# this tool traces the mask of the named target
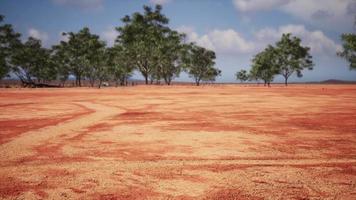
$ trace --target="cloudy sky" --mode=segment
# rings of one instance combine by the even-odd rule
[[[117,34],[113,27],[122,25],[120,18],[136,11],[141,11],[144,4],[153,5],[158,3],[163,5],[163,11],[170,19],[170,27],[187,34],[187,40],[195,42],[200,45],[213,50],[217,53],[217,67],[222,69],[222,75],[218,80],[224,82],[234,82],[234,73],[241,69],[249,69],[251,57],[264,48],[268,44],[274,44],[283,33],[291,33],[301,38],[303,44],[310,47],[315,66],[313,71],[305,71],[303,78],[292,77],[290,81],[318,81],[328,79],[356,80],[356,71],[349,71],[348,64],[342,59],[336,56],[336,51],[341,49],[340,34],[347,32],[355,32],[354,20],[356,13],[356,0],[350,0],[25,0],[0,0],[0,13],[6,16],[5,21],[13,24],[16,30],[22,34],[24,38],[31,36],[41,39],[45,46],[49,47],[63,39],[60,33],[64,31],[77,31],[86,25],[95,33],[99,35],[106,41],[108,45],[112,45]],[[180,80],[189,80],[186,75],[182,75]],[[276,81],[282,81],[281,77],[276,77]]]

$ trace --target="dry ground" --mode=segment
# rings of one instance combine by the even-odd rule
[[[288,87],[275,86],[268,88],[253,86],[214,85],[197,87],[189,86],[139,86],[135,87],[94,89],[89,88],[71,89],[0,89],[0,199],[221,199],[356,199],[356,85],[292,85]]]

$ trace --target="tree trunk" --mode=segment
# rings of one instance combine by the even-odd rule
[[[144,75],[145,79],[145,84],[148,85],[148,76],[146,75]]]
[[[152,85],[154,81],[153,77],[151,80],[150,78],[150,84]]]
[[[76,86],[82,87],[81,86],[81,76],[82,75],[78,74],[76,76]]]
[[[99,83],[98,88],[100,89],[102,84],[102,80],[99,80]]]
[[[94,88],[95,80],[90,80],[90,84],[92,88],[93,86]]]

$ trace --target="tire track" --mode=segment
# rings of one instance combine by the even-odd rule
[[[42,128],[37,130],[31,131],[25,133],[19,137],[7,143],[0,146],[0,159],[3,161],[15,161],[20,159],[24,157],[30,156],[34,154],[33,147],[43,144],[49,141],[56,141],[60,136],[64,134],[69,135],[72,137],[81,134],[80,130],[98,123],[102,120],[113,116],[119,114],[124,111],[120,109],[113,107],[106,106],[101,104],[86,102],[78,102],[78,104],[94,111],[95,112],[75,119],[70,121],[61,123],[55,126],[50,126]]]

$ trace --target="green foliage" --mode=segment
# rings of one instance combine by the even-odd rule
[[[99,39],[99,35],[91,34],[89,28],[85,27],[76,33],[72,32],[66,33],[62,33],[68,36],[68,41],[63,41],[58,45],[53,47],[58,62],[64,65],[64,67],[61,71],[63,72],[62,75],[66,75],[70,73],[64,71],[67,69],[72,74],[76,77],[76,85],[81,87],[81,80],[86,77],[88,77],[92,85],[93,85],[98,76],[98,74],[101,69],[103,61],[102,53],[105,47],[105,43]]]
[[[276,43],[275,49],[277,54],[276,59],[276,65],[280,66],[279,72],[285,79],[285,85],[289,84],[288,83],[288,79],[293,73],[297,73],[297,77],[302,77],[302,70],[305,69],[312,70],[313,68],[312,56],[309,53],[310,47],[303,47],[301,44],[301,39],[295,37],[291,37],[290,33],[287,34],[283,34],[281,40]]]
[[[50,55],[50,50],[42,47],[40,40],[30,37],[25,43],[20,46],[22,47],[18,49],[14,52],[13,59],[13,65],[12,70],[16,76],[20,79],[24,86],[35,86],[36,83],[46,83],[56,78],[56,70],[54,66],[53,67],[53,62]]]
[[[216,81],[216,77],[220,76],[221,74],[221,70],[216,68],[210,67],[209,67],[206,73],[203,77],[202,79],[203,81],[212,82]]]
[[[235,75],[237,80],[241,80],[239,81],[244,82],[248,80],[249,78],[249,76],[246,70],[242,70],[238,71]]]
[[[344,58],[350,63],[349,68],[350,66],[350,70],[356,70],[356,34],[351,33],[349,34],[343,34],[341,35],[341,39],[343,42],[343,50],[337,53],[337,55]],[[355,22],[356,24],[356,21]]]
[[[11,67],[13,53],[18,49],[21,43],[20,38],[20,34],[15,32],[13,29],[11,24],[1,24],[3,22],[4,16],[0,15],[0,66],[0,80],[9,74]]]
[[[185,70],[187,71],[190,76],[194,78],[196,85],[199,85],[202,80],[205,81],[214,81],[216,77],[220,75],[221,71],[219,69],[212,67],[216,64],[215,63],[216,56],[214,52],[206,49],[202,47],[197,46],[193,44],[191,44],[187,46],[183,56],[183,61]]]
[[[170,85],[172,80],[177,77],[178,77],[181,71],[182,65],[182,57],[184,49],[184,45],[180,43],[184,37],[184,35],[178,33],[178,32],[166,29],[163,33],[161,33],[156,43],[157,48],[154,53],[156,60],[156,78],[163,78],[166,84]]]
[[[65,83],[68,79],[71,72],[70,69],[69,61],[67,60],[68,58],[66,54],[67,53],[63,48],[65,47],[63,46],[57,45],[59,46],[54,46],[52,49],[52,57],[53,63],[56,68],[57,74],[57,80],[59,80],[61,85],[64,86]]]
[[[117,43],[121,44],[126,50],[131,59],[135,61],[135,65],[144,77],[147,85],[150,73],[155,73],[155,67],[157,64],[156,56],[152,55],[157,52],[157,46],[155,45],[164,32],[169,28],[165,26],[168,24],[168,18],[161,13],[162,7],[158,4],[153,11],[150,6],[144,6],[144,13],[137,12],[129,16],[125,16],[122,20],[125,26],[116,28],[120,33],[117,39]]]
[[[109,71],[111,75],[117,86],[120,84],[122,86],[127,85],[128,79],[132,76],[134,68],[133,69],[134,64],[134,60],[130,59],[129,52],[122,47],[121,45],[117,44],[111,48],[108,49],[108,59]]]
[[[253,58],[252,63],[252,67],[250,73],[251,77],[252,77],[256,80],[260,79],[264,81],[264,84],[269,86],[270,84],[273,80],[275,75],[278,74],[279,70],[280,70],[276,63],[276,58],[277,54],[276,50],[273,46],[269,45],[265,50],[259,53]]]
[[[86,72],[86,74],[89,80],[92,87],[94,86],[95,82],[95,81],[99,81],[98,86],[100,88],[102,84],[103,81],[105,81],[109,80],[109,60],[108,62],[109,56],[107,52],[108,50],[102,46],[94,51],[96,54],[91,57],[90,61],[90,65],[88,65]]]
[[[313,68],[312,56],[309,53],[310,48],[302,46],[299,38],[295,37],[291,37],[290,33],[286,34],[283,34],[281,40],[276,43],[275,47],[270,45],[263,51],[255,56],[252,61],[253,62],[252,67],[250,71],[249,78],[251,80],[263,80],[265,84],[269,86],[273,80],[275,75],[279,74],[283,76],[285,80],[285,85],[289,84],[288,83],[288,79],[293,73],[297,73],[297,77],[302,77],[302,70],[307,69],[312,70]]]
[[[102,82],[108,80],[114,80],[117,85],[126,85],[134,70],[139,70],[144,77],[147,85],[149,79],[158,81],[164,80],[166,84],[170,85],[173,79],[178,77],[183,69],[188,72],[198,85],[202,81],[214,81],[221,73],[220,69],[214,68],[215,53],[192,44],[184,44],[185,35],[173,30],[168,27],[168,18],[161,13],[162,7],[158,5],[153,8],[145,5],[143,13],[135,12],[130,16],[126,16],[121,20],[125,25],[116,28],[119,33],[114,46],[106,49],[106,44],[100,40],[99,36],[91,33],[89,28],[85,27],[77,32],[62,33],[69,39],[53,46],[51,50],[43,48],[40,40],[30,38],[24,45],[19,39],[20,35],[13,31],[11,25],[0,26],[0,42],[1,46],[0,59],[1,66],[0,71],[1,78],[9,73],[10,67],[13,73],[26,85],[37,86],[36,84],[43,84],[53,80],[59,80],[60,84],[64,86],[66,80],[72,75],[76,78],[76,86],[81,86],[84,79],[88,80],[93,87],[97,81],[100,88]],[[0,15],[0,22],[4,19]]]

